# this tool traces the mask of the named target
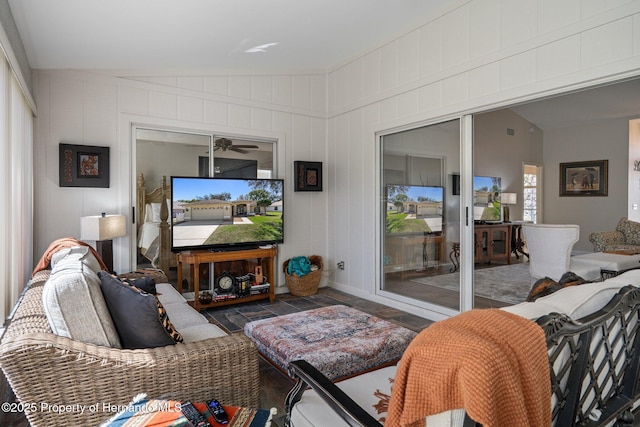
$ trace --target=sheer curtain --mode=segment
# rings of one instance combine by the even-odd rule
[[[0,313],[3,324],[29,277],[33,264],[33,117],[32,110],[13,71],[3,51],[0,57],[0,192],[1,199],[0,210]]]

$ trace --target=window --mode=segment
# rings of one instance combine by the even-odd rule
[[[523,190],[524,199],[523,220],[526,221],[537,222],[537,210],[538,188],[538,168],[534,165],[525,165],[524,177],[524,192]]]

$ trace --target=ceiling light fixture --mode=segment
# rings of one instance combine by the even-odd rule
[[[277,42],[272,42],[274,43],[268,43],[256,46],[245,50],[245,53],[249,53],[266,52],[266,48],[267,49],[278,44]]]

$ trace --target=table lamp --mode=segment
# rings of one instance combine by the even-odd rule
[[[509,205],[513,205],[517,204],[517,193],[501,193],[501,202],[503,206],[503,222],[510,222]]]
[[[103,212],[101,215],[81,217],[81,241],[89,240],[96,241],[96,250],[110,272],[113,272],[113,254],[112,239],[126,235],[126,220],[124,215],[107,215]]]

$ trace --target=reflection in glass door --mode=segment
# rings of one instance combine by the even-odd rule
[[[383,136],[381,144],[381,234],[381,289],[397,296],[458,311],[460,307],[460,283],[459,260],[460,238],[460,120],[446,122]]]
[[[154,190],[159,193],[162,187],[163,177],[169,180],[171,176],[210,176],[228,178],[271,178],[274,174],[273,162],[275,141],[260,141],[247,138],[221,136],[213,133],[197,132],[185,132],[139,127],[134,127],[135,147],[135,174],[138,184],[144,187],[144,193],[155,194]],[[158,219],[145,213],[151,210],[151,202],[139,207],[139,200],[134,200],[137,211],[135,261],[138,268],[157,267],[162,253],[168,249],[159,244],[159,226]],[[169,219],[183,211],[183,206],[170,206]],[[175,254],[170,254],[170,265],[175,267]]]

